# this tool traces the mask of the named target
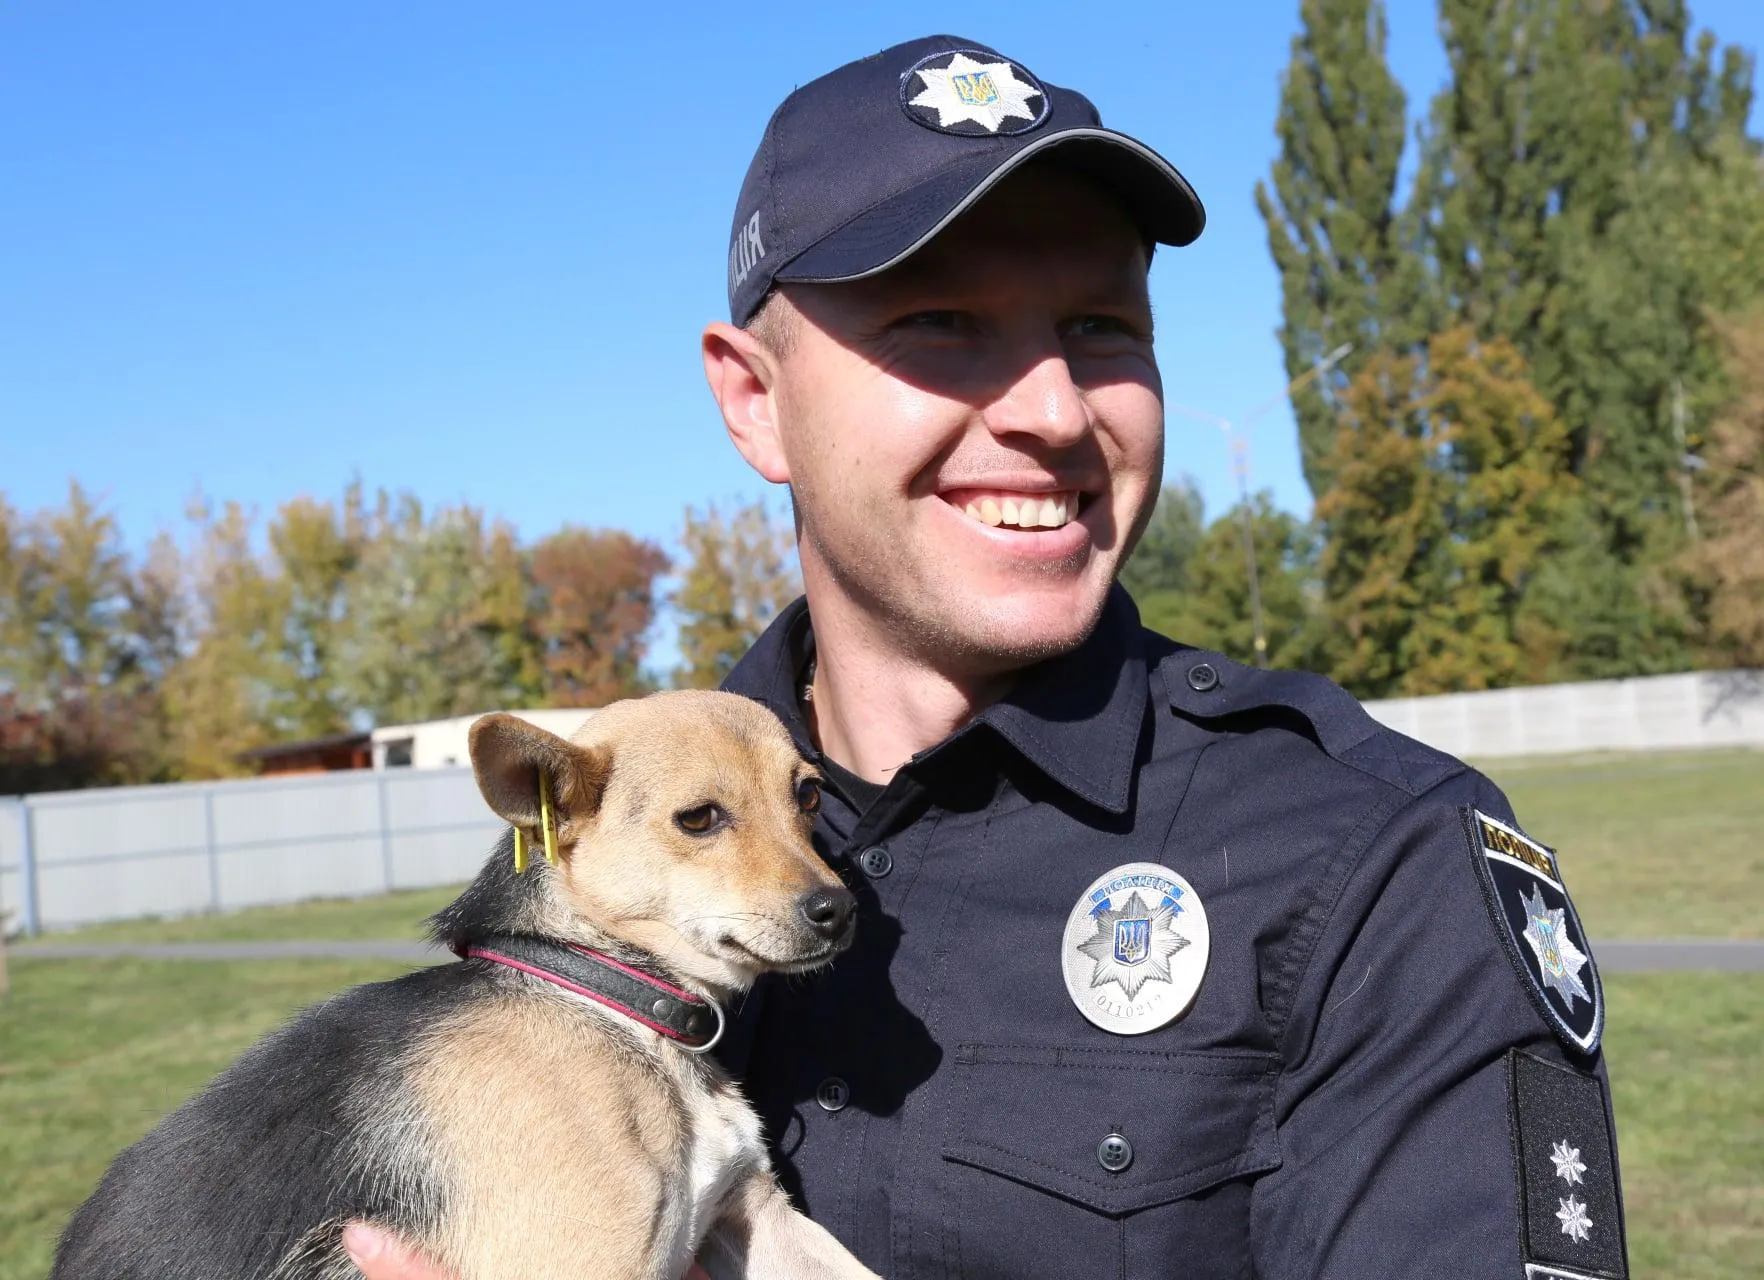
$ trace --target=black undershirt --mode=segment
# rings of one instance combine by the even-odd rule
[[[841,766],[823,753],[819,759],[819,764],[827,779],[845,800],[850,804],[860,817],[884,792],[886,784],[878,784],[862,778]]]

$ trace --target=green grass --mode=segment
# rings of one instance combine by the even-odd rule
[[[1618,754],[1562,759],[1484,761],[1483,768],[1506,792],[1525,831],[1559,851],[1564,876],[1591,938],[1702,937],[1764,936],[1764,751],[1734,751]]]
[[[1612,1076],[1633,1275],[1684,1280],[1721,1280],[1764,1276],[1764,1111],[1758,1102],[1758,1062],[1764,1054],[1764,974],[1673,974],[1611,974],[1604,978],[1609,1001],[1606,1052]]]
[[[13,990],[0,1009],[0,1280],[39,1280],[48,1273],[55,1238],[71,1210],[89,1194],[108,1162],[257,1039],[299,1009],[349,985],[395,975],[409,967],[377,962],[281,961],[234,965],[183,961],[21,961],[11,965]]]
[[[233,912],[166,919],[146,919],[111,923],[46,935],[37,941],[48,943],[143,943],[276,940],[420,940],[423,920],[452,901],[462,887],[457,885],[353,899],[319,899],[286,906],[254,908]],[[16,953],[28,954],[29,942],[15,943]]]
[[[37,1280],[47,1272],[55,1234],[112,1157],[258,1037],[298,1008],[347,985],[394,974],[399,966],[356,962],[270,961],[234,965],[165,961],[21,961],[13,966],[14,991],[0,1011],[0,1280]],[[1613,1075],[1634,1274],[1640,1280],[1740,1280],[1764,1274],[1764,1127],[1756,1097],[1756,1064],[1764,1052],[1764,974],[1622,974],[1606,977],[1609,1008],[1608,1054]]]

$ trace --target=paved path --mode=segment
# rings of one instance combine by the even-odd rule
[[[381,959],[434,964],[451,961],[452,955],[423,943],[384,941],[300,941],[296,940],[144,944],[17,944],[8,952],[12,960],[114,958],[213,960],[224,961],[302,958]],[[1764,971],[1764,940],[1682,939],[1678,940],[1615,940],[1594,944],[1593,951],[1602,972],[1701,971]]]

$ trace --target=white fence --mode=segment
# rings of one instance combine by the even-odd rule
[[[168,916],[461,882],[476,873],[501,828],[479,796],[468,767],[335,773],[305,777],[56,793],[0,802],[0,917],[30,932],[140,916]],[[1476,758],[1594,751],[1764,745],[1764,670],[1690,674],[1382,701],[1366,704],[1379,721],[1454,755]]]
[[[1367,702],[1366,709],[1383,724],[1455,756],[1472,759],[1617,750],[1690,749],[1729,746],[1764,746],[1764,670],[1731,670],[1441,695]]]
[[[44,794],[0,803],[0,911],[28,933],[117,919],[182,915],[327,897],[353,896],[464,881],[480,868],[502,826],[484,804],[468,767],[423,770],[357,771],[287,778],[123,788]]]

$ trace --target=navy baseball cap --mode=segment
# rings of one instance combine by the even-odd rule
[[[1103,127],[1097,109],[1082,94],[1041,81],[1022,65],[977,42],[935,35],[898,45],[838,69],[795,90],[774,113],[746,175],[735,213],[729,256],[728,290],[732,322],[745,325],[777,282],[838,282],[876,275],[910,256],[1011,172],[1034,157],[1048,155],[1112,188],[1151,240],[1180,247],[1198,238],[1206,220],[1202,204],[1184,177],[1154,150],[1130,136]]]

